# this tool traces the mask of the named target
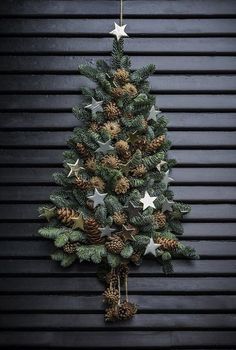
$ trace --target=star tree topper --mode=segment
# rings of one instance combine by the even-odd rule
[[[68,173],[67,177],[73,176],[77,176],[80,170],[83,169],[85,169],[79,165],[79,160],[78,158],[74,164],[72,163],[66,163],[69,167],[70,168],[70,172]]]
[[[150,240],[147,246],[146,247],[146,251],[145,249],[144,255],[146,255],[150,253],[155,256],[156,256],[156,252],[157,254],[156,250],[162,245],[160,244],[158,244],[154,242],[153,238],[150,238]]]
[[[115,28],[115,29],[108,33],[113,35],[116,36],[117,41],[121,40],[119,39],[123,37],[128,37],[127,33],[125,33],[125,29],[126,25],[121,26],[117,25],[118,24],[114,22]]]
[[[144,210],[149,207],[156,208],[154,203],[153,202],[158,198],[156,197],[151,197],[147,191],[145,191],[145,193],[144,197],[140,199],[140,202],[144,203],[143,204],[143,210]]]
[[[94,208],[99,205],[99,204],[104,205],[104,198],[106,197],[107,193],[100,193],[95,187],[94,194],[91,196],[86,197],[94,202]]]
[[[96,101],[92,96],[92,103],[84,107],[87,109],[90,109],[93,115],[97,113],[95,112],[103,112],[103,110],[102,105],[103,101]]]

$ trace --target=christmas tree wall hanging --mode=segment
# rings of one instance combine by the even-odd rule
[[[156,71],[154,64],[132,71],[130,59],[123,51],[123,38],[128,36],[125,31],[126,27],[122,22],[109,33],[115,36],[112,51],[111,63],[99,59],[95,65],[80,65],[79,72],[96,83],[96,89],[82,88],[85,103],[73,109],[74,115],[84,123],[82,127],[75,128],[68,142],[70,149],[64,153],[64,171],[54,174],[54,180],[61,188],[50,196],[52,204],[40,208],[40,216],[46,218],[49,222],[48,226],[41,228],[39,232],[43,237],[53,240],[57,249],[51,258],[59,262],[64,268],[78,261],[88,261],[98,265],[98,276],[105,284],[103,298],[106,305],[105,316],[106,321],[126,320],[132,318],[137,311],[137,306],[128,300],[128,272],[130,264],[140,265],[144,256],[149,255],[163,266],[164,273],[172,273],[172,259],[177,257],[198,258],[193,248],[184,246],[176,237],[184,232],[180,221],[182,216],[190,211],[189,205],[174,201],[172,192],[169,188],[169,183],[174,180],[168,174],[176,162],[166,156],[171,142],[166,138],[167,121],[162,112],[155,106],[155,98],[150,92],[150,87],[147,78]]]

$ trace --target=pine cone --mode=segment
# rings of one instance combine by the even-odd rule
[[[89,126],[89,129],[94,132],[98,132],[100,128],[99,124],[95,122],[91,122]]]
[[[115,143],[115,147],[118,153],[122,154],[128,151],[129,150],[129,146],[127,141],[121,140],[120,140]]]
[[[85,165],[86,169],[87,169],[91,172],[95,172],[96,168],[96,159],[94,158],[90,158],[86,160]]]
[[[112,88],[112,94],[115,98],[119,98],[123,96],[124,95],[124,91],[123,91],[122,87],[114,87],[116,88]]]
[[[119,84],[122,85],[128,82],[129,80],[129,72],[127,71],[123,68],[120,68],[116,70],[114,74],[114,82]]]
[[[137,93],[137,88],[135,87],[136,86],[130,83],[128,83],[124,85],[123,88],[124,93],[127,93],[129,96],[134,97],[136,96],[138,92]]]
[[[161,249],[165,250],[169,250],[171,251],[176,250],[176,249],[178,246],[178,241],[173,239],[163,238],[164,237],[159,237],[155,239],[155,242],[159,244],[161,244]]]
[[[133,176],[139,177],[143,177],[147,172],[147,170],[145,166],[144,165],[140,165],[138,166],[134,169],[132,171]]]
[[[116,306],[113,306],[109,308],[106,308],[105,313],[105,322],[112,322],[117,320],[118,318],[118,310]]]
[[[116,104],[113,102],[109,102],[109,104],[108,102],[104,108],[104,112],[106,113],[108,119],[113,120],[113,119],[117,119],[119,117],[120,113],[120,111]]]
[[[124,177],[120,178],[116,183],[115,188],[115,192],[118,194],[126,193],[130,187],[128,178]]]
[[[104,239],[102,238],[101,237],[101,233],[99,229],[99,225],[96,220],[92,218],[89,218],[85,220],[84,225],[84,231],[86,232],[88,239],[91,244],[100,244],[104,243]]]
[[[119,158],[115,155],[105,155],[101,160],[102,164],[108,167],[115,169],[119,168],[120,162]]]
[[[135,304],[125,301],[123,302],[122,302],[118,309],[118,318],[121,320],[128,320],[132,318],[136,313],[137,312],[137,308]]]
[[[78,246],[78,243],[66,243],[63,247],[64,252],[69,254],[73,254],[75,253]]]
[[[140,265],[142,259],[142,255],[138,252],[134,252],[131,256],[130,258],[131,262],[132,262],[137,265]]]
[[[97,176],[93,176],[92,178],[91,176],[90,183],[90,184],[92,188],[96,188],[100,191],[103,191],[105,188],[105,183],[102,178]]]
[[[127,161],[131,158],[131,154],[132,155],[130,151],[127,151],[123,153],[120,155],[121,160],[123,161]]]
[[[127,219],[127,217],[125,213],[121,212],[115,212],[113,215],[113,219],[115,224],[117,225],[121,225],[120,226],[126,223]]]
[[[80,188],[82,190],[86,190],[90,188],[90,181],[84,179],[80,177],[77,177],[75,180],[75,182],[76,186]]]
[[[121,131],[121,128],[119,123],[117,122],[112,121],[108,121],[108,122],[104,124],[103,129],[107,131],[109,135],[113,138],[117,136]]]
[[[75,210],[68,208],[61,208],[57,209],[57,215],[59,220],[64,224],[69,226],[73,226],[74,225],[74,221],[71,219],[79,216],[77,212]]]
[[[111,253],[118,254],[121,252],[125,245],[122,239],[118,236],[114,234],[113,236],[108,237],[108,241],[105,244],[106,249]]]
[[[93,211],[94,211],[94,202],[92,200],[88,199],[86,202],[86,204],[87,208]]]
[[[158,137],[153,139],[148,146],[148,152],[151,152],[152,153],[158,150],[162,145],[165,141],[165,135],[162,135]]]
[[[162,211],[158,211],[154,213],[154,221],[158,224],[158,228],[160,228],[160,229],[164,227],[166,224],[166,216]]]
[[[118,269],[118,272],[121,279],[124,280],[127,275],[128,275],[129,269],[128,265],[126,264],[121,264]]]
[[[134,145],[135,149],[140,149],[141,151],[145,151],[147,147],[147,139],[144,137],[139,138],[137,141],[136,141]]]
[[[81,157],[85,159],[89,157],[90,155],[90,153],[85,146],[81,143],[77,143],[76,146],[77,150],[81,156]]]
[[[106,281],[107,285],[111,285],[110,284],[114,287],[112,288],[117,288],[118,284],[118,277],[115,273],[111,272],[110,272],[106,274]]]
[[[113,305],[118,303],[119,301],[119,293],[118,289],[111,287],[110,287],[106,289],[103,294],[104,300],[107,304]]]

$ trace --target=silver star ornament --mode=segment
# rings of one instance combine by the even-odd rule
[[[174,203],[173,201],[169,201],[166,197],[162,205],[162,212],[169,211],[173,211],[172,206]]]
[[[162,183],[165,184],[166,189],[167,187],[169,183],[169,182],[174,181],[174,179],[170,177],[169,176],[169,169],[166,173],[165,171],[165,174],[162,180]]]
[[[143,210],[144,210],[149,207],[156,208],[153,202],[158,198],[156,197],[151,197],[147,191],[145,191],[145,193],[144,197],[140,199],[140,202],[144,203],[143,204]]]
[[[144,255],[146,255],[150,253],[155,256],[156,256],[156,252],[157,254],[156,250],[162,245],[160,244],[158,244],[154,242],[153,238],[150,238],[150,240],[147,246],[146,247],[146,251],[145,249]]]
[[[84,107],[87,109],[90,109],[93,115],[97,113],[95,112],[103,112],[103,108],[102,105],[103,101],[96,101],[92,96],[92,103]]]
[[[151,108],[151,109],[147,118],[148,121],[151,120],[157,121],[157,115],[161,113],[161,112],[160,110],[156,110],[154,104]]]
[[[72,163],[65,163],[69,166],[70,170],[67,176],[68,177],[73,176],[77,176],[80,170],[83,169],[85,169],[79,165],[79,160],[78,158],[74,164]]]
[[[114,150],[114,148],[115,147],[111,146],[111,140],[106,141],[105,143],[98,141],[96,142],[99,144],[99,148],[94,151],[96,152],[100,152],[104,154],[105,154],[109,151]]]
[[[108,33],[113,35],[116,36],[117,41],[121,40],[119,39],[123,37],[128,37],[127,33],[125,33],[125,29],[126,25],[121,26],[117,25],[118,24],[114,22],[115,28],[115,29]]]
[[[92,196],[88,196],[87,198],[93,201],[94,208],[98,206],[99,204],[104,205],[104,198],[106,197],[107,193],[100,193],[95,187],[94,194]]]
[[[112,228],[111,227],[107,225],[107,226],[100,228],[98,229],[101,231],[101,235],[100,235],[101,237],[110,236],[112,232],[116,231],[116,229]]]
[[[159,172],[161,172],[161,167],[166,164],[167,164],[167,162],[162,160],[161,159],[160,163],[158,163],[156,167]]]

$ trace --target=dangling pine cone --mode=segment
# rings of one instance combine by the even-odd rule
[[[121,252],[125,245],[122,239],[118,236],[114,234],[113,236],[108,237],[108,241],[105,244],[106,249],[111,253],[118,254]]]
[[[171,239],[160,237],[159,237],[155,239],[155,242],[159,244],[161,244],[161,249],[165,250],[169,250],[171,251],[176,250],[176,247],[177,249],[179,243],[178,242],[177,240]]]
[[[158,211],[154,213],[154,221],[158,224],[158,228],[160,228],[160,229],[164,227],[166,224],[166,216],[162,211]]]
[[[104,124],[103,128],[111,137],[112,138],[116,137],[121,131],[121,128],[119,123],[114,121],[108,121],[108,122]]]
[[[106,113],[108,119],[113,120],[118,118],[120,114],[120,111],[116,104],[113,102],[109,102],[109,104],[108,102],[104,108],[104,112]]]
[[[127,264],[121,264],[118,269],[118,272],[121,280],[124,280],[128,274],[129,270],[129,268]]]
[[[165,135],[162,135],[152,140],[150,144],[148,146],[148,150],[151,154],[152,153],[158,150],[162,145],[165,141]]]
[[[113,215],[113,219],[115,224],[120,226],[126,223],[127,219],[127,217],[125,213],[121,212],[115,212]]]
[[[115,169],[119,168],[120,162],[119,158],[115,155],[105,155],[102,159],[101,161],[103,165],[104,165],[111,168]]]
[[[81,156],[81,157],[85,159],[89,157],[90,155],[90,153],[85,146],[81,143],[77,143],[76,146],[77,150]]]
[[[121,154],[122,154],[128,151],[129,150],[129,146],[127,141],[121,140],[120,140],[115,143],[115,147],[118,153]]]
[[[132,171],[133,176],[138,177],[143,177],[147,172],[147,170],[145,166],[144,165],[140,165],[138,166],[134,169]]]
[[[73,226],[74,224],[74,222],[72,218],[75,218],[79,216],[77,212],[75,210],[68,208],[60,208],[58,209],[57,210],[57,215],[59,220],[64,224],[69,226]]]
[[[63,247],[64,252],[69,254],[73,254],[76,253],[76,249],[78,248],[78,243],[66,243]]]
[[[130,259],[134,264],[139,265],[140,265],[142,260],[142,256],[139,252],[135,252],[131,255]]]
[[[124,177],[120,178],[116,183],[115,188],[115,192],[118,194],[126,193],[130,187],[129,181],[128,178]]]
[[[123,302],[122,302],[118,309],[118,318],[121,320],[128,320],[132,318],[136,313],[137,312],[137,308],[135,304],[125,301]]]
[[[120,68],[116,70],[114,74],[114,82],[119,84],[122,85],[128,82],[129,80],[129,72],[127,71],[123,68]]]
[[[92,178],[91,176],[90,183],[90,184],[92,188],[96,188],[100,191],[103,191],[105,188],[105,183],[102,178],[97,176],[93,176]]]
[[[110,272],[106,274],[106,279],[105,277],[107,285],[111,285],[114,287],[112,288],[117,288],[118,284],[118,278],[117,274],[114,274],[116,273],[110,271]]]
[[[113,305],[118,303],[119,302],[119,298],[120,298],[118,289],[111,287],[110,287],[106,289],[103,294],[104,300],[107,304]]]
[[[86,160],[85,165],[86,169],[90,171],[91,172],[95,172],[96,168],[96,162],[95,158],[90,158]]]
[[[118,86],[118,87],[113,88],[112,90],[112,94],[115,98],[119,98],[123,96],[124,92],[122,88]]]
[[[113,307],[106,308],[105,313],[105,317],[104,315],[105,321],[106,322],[112,322],[117,320],[118,318],[118,310],[116,306],[111,306]]]
[[[101,233],[99,229],[99,225],[95,219],[91,218],[87,219],[86,219],[84,223],[84,231],[86,232],[88,239],[91,244],[100,244],[104,242],[104,240],[105,239],[101,238]]]
[[[134,97],[136,96],[138,92],[137,93],[137,88],[135,87],[136,86],[130,83],[128,83],[123,86],[123,91],[129,95],[129,96]]]
[[[90,188],[90,183],[89,181],[84,179],[80,177],[77,177],[75,180],[75,182],[76,186],[80,188],[82,190],[86,190]]]

